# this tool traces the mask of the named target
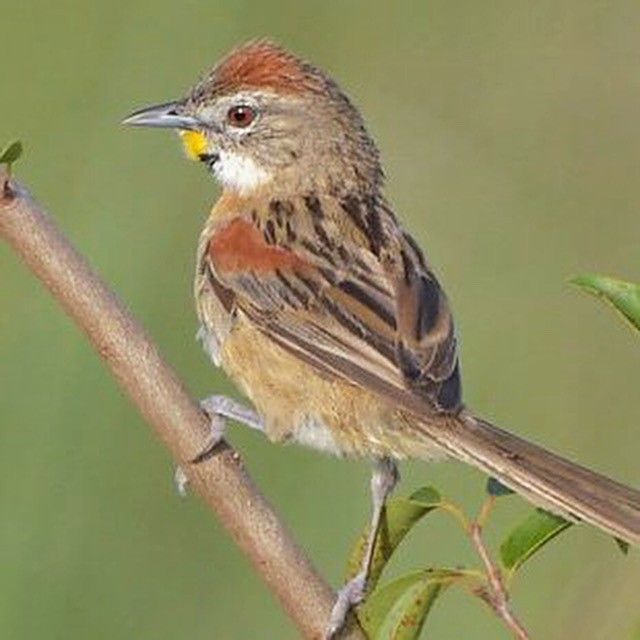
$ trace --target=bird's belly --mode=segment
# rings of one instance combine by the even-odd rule
[[[417,441],[412,419],[400,410],[366,390],[336,378],[325,376],[275,343],[240,316],[231,331],[220,345],[220,365],[252,401],[265,422],[266,435],[273,441],[292,441],[336,455],[363,456],[390,456],[396,458],[411,456],[424,457],[425,440]]]

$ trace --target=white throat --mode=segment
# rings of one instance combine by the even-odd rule
[[[213,166],[213,170],[217,178],[224,187],[241,194],[246,194],[269,182],[273,176],[260,167],[249,157],[231,152],[219,151],[219,158]]]

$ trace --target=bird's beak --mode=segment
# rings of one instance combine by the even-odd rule
[[[203,125],[197,118],[181,113],[184,105],[183,101],[174,101],[141,109],[133,113],[123,120],[122,124],[134,126],[139,126],[169,128],[181,130],[198,130]]]

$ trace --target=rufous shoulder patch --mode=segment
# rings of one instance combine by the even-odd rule
[[[215,269],[223,273],[251,272],[261,274],[275,273],[276,270],[284,270],[298,268],[304,268],[305,262],[290,250],[268,244],[261,233],[252,223],[247,220],[236,218],[225,225],[214,233],[209,242],[208,253]]]

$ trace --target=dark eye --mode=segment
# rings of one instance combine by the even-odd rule
[[[253,108],[247,105],[237,105],[230,108],[227,115],[227,120],[232,126],[242,128],[246,127],[252,123],[255,117],[255,112]]]

